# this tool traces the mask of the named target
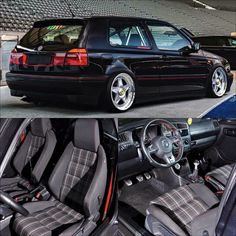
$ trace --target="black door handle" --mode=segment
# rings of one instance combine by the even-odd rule
[[[162,60],[167,61],[171,59],[166,55],[162,55],[161,58]]]
[[[113,56],[110,54],[102,54],[101,57],[103,60],[113,60]]]

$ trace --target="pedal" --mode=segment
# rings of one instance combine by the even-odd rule
[[[144,174],[144,175],[147,180],[151,179],[151,175],[147,172],[145,173]]]
[[[141,175],[137,175],[139,176],[136,176],[136,178],[138,182],[142,182],[144,179],[145,178]]]
[[[127,185],[125,186],[132,186],[133,184],[133,183],[130,179],[126,179],[125,181],[124,179],[124,183]]]

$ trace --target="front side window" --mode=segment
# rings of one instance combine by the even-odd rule
[[[183,48],[188,46],[191,47],[190,42],[176,30],[172,27],[171,26],[155,25],[151,23],[147,23],[148,27],[152,34],[155,41],[157,47],[161,50],[175,50],[177,51]]]
[[[146,35],[145,30],[140,25],[131,23],[119,22],[114,21],[110,23],[109,32],[109,42],[111,46],[126,47],[136,48],[145,49],[149,48],[149,44]]]

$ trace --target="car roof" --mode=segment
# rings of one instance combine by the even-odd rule
[[[92,19],[102,19],[106,20],[110,19],[121,20],[127,20],[125,21],[134,20],[143,20],[156,21],[160,23],[169,24],[168,22],[152,18],[135,17],[117,16],[90,16],[86,17],[78,17],[70,18],[72,17],[66,18],[50,18],[38,21],[37,20],[34,24],[38,25],[52,22],[59,21],[67,21],[71,22],[76,21],[84,21],[88,20],[88,21]]]

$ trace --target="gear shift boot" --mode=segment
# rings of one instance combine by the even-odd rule
[[[194,183],[202,183],[204,182],[203,178],[200,177],[198,173],[198,167],[200,163],[197,159],[195,162],[194,160],[194,168],[193,173],[189,175],[190,180]]]

